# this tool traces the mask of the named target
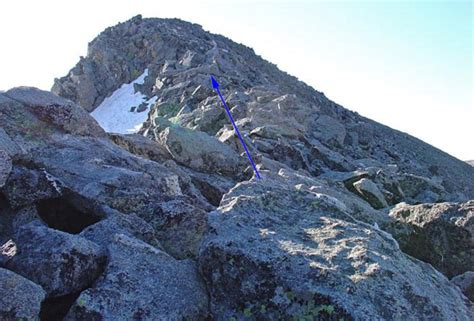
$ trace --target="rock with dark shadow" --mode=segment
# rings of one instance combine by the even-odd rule
[[[395,237],[399,243],[402,250],[412,256],[429,263],[450,278],[473,269],[474,265],[474,200],[463,203],[445,203],[410,205],[401,202],[391,210],[389,214],[395,220],[383,227]]]
[[[101,274],[105,260],[105,254],[98,245],[83,238],[46,227],[35,221],[20,228],[14,238],[17,248],[17,252],[6,264],[7,268],[21,275],[42,286],[49,297],[60,296],[85,289]]]
[[[119,234],[114,239],[108,247],[109,259],[103,277],[98,280],[93,287],[82,292],[70,310],[65,320],[101,320],[105,321],[120,320],[167,320],[171,321],[188,320],[205,320],[208,315],[208,300],[206,291],[203,283],[200,279],[195,263],[189,260],[179,261],[165,253],[141,241]]]
[[[451,283],[452,282],[460,288],[466,296],[467,297],[473,302],[474,302],[474,271],[468,271],[451,279]]]

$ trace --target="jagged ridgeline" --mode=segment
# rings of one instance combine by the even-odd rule
[[[139,16],[106,30],[90,43],[88,53],[64,78],[56,79],[51,93],[24,87],[0,93],[0,286],[0,320],[456,320],[474,320],[474,204],[474,168],[417,139],[351,112],[255,54],[252,49],[205,31],[200,26],[175,19],[143,19]],[[257,180],[218,97],[211,85],[211,74],[219,80],[220,88],[263,178]]]

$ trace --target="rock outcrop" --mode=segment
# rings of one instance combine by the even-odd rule
[[[66,317],[66,320],[159,320],[203,320],[208,316],[207,308],[208,304],[206,291],[203,283],[199,278],[195,264],[188,260],[178,261],[167,254],[145,243],[125,236],[121,234],[117,234],[108,247],[109,259],[104,275],[93,287],[81,293]]]
[[[466,304],[464,296],[442,275],[430,266],[404,255],[393,238],[385,232],[356,220],[332,197],[312,191],[317,181],[310,183],[283,175],[279,176],[267,173],[265,180],[259,184],[248,182],[239,184],[224,197],[220,207],[209,215],[210,231],[201,249],[199,264],[211,294],[211,310],[216,320],[243,320],[247,318],[258,320],[319,320],[377,320],[469,320],[469,307],[458,309]]]
[[[51,93],[25,87],[0,92],[0,285],[8,295],[0,297],[0,319],[11,320],[252,320],[473,320],[472,288],[474,168],[410,136],[377,123],[348,110],[259,57],[251,49],[203,30],[200,26],[175,19],[143,19],[139,16],[106,30],[90,43],[88,54],[64,77],[56,80]],[[139,133],[127,134],[109,127],[106,133],[90,113],[100,107],[103,118],[116,99],[120,99],[121,117],[134,116],[129,122]],[[257,180],[224,109],[209,80],[215,76],[262,178]]]
[[[473,269],[474,265],[474,201],[464,203],[446,203],[411,205],[401,203],[391,210],[389,215],[396,220],[385,227],[398,241],[403,251],[413,256],[431,264],[450,278]]]

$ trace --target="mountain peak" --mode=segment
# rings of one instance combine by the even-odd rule
[[[10,319],[123,320],[472,320],[472,296],[474,249],[472,240],[474,204],[474,168],[415,138],[351,112],[255,54],[252,49],[203,30],[200,26],[176,19],[143,18],[138,16],[103,31],[90,43],[88,52],[66,76],[56,80],[51,93],[24,87],[0,93],[0,287],[7,294],[0,299],[0,316]]]
[[[91,42],[88,55],[83,59],[64,77],[56,81],[52,91],[77,103],[90,112],[109,131],[123,133],[139,132],[151,138],[156,134],[157,119],[168,119],[182,127],[202,131],[228,144],[233,144],[225,114],[215,106],[220,103],[213,89],[217,84],[210,77],[219,78],[219,86],[245,136],[252,140],[251,148],[256,148],[261,156],[279,161],[296,170],[304,170],[314,175],[320,175],[328,170],[347,171],[359,168],[360,159],[373,159],[372,164],[396,164],[401,171],[424,177],[439,176],[448,192],[474,194],[472,171],[462,162],[410,136],[388,128],[348,110],[328,99],[322,94],[258,56],[249,48],[225,37],[204,31],[201,26],[177,19],[142,18],[138,16],[107,29]],[[325,152],[314,153],[314,149],[328,148]],[[119,97],[123,97],[119,104],[113,104]],[[122,95],[129,93],[126,99]]]

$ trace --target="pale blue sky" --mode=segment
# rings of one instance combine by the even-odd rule
[[[0,89],[21,85],[30,85],[45,89],[50,89],[54,78],[64,75],[77,62],[79,55],[85,55],[88,42],[105,28],[139,13],[146,17],[176,17],[201,24],[206,30],[223,35],[254,48],[257,53],[325,94],[331,99],[352,110],[397,129],[407,132],[461,159],[474,159],[473,52],[473,5],[471,1],[237,1],[166,1],[86,0],[76,3],[58,0],[32,1],[16,0],[3,4],[0,13],[0,32],[3,42],[0,64]]]

